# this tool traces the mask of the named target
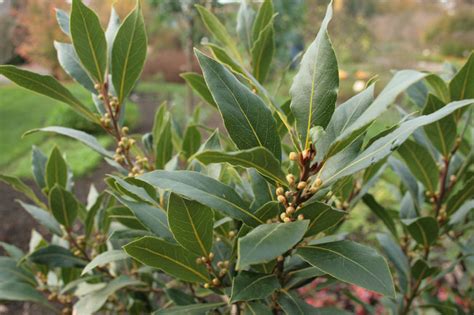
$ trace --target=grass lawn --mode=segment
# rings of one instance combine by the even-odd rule
[[[75,175],[80,176],[91,170],[100,162],[101,158],[98,154],[77,141],[61,136],[55,136],[49,133],[36,133],[22,138],[23,134],[30,129],[39,128],[54,124],[61,125],[61,115],[72,115],[66,109],[67,105],[34,93],[13,85],[0,85],[0,173],[24,177],[31,177],[31,146],[35,145],[41,148],[47,155],[55,144],[64,152]],[[90,94],[78,85],[70,83],[66,86],[85,104],[91,104]],[[137,105],[127,107],[135,123],[138,118],[138,112]],[[105,146],[109,145],[112,141],[108,136],[98,136],[99,141]],[[83,119],[78,116],[78,120]]]

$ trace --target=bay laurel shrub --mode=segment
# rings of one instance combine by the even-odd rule
[[[330,3],[317,35],[304,54],[285,103],[279,103],[265,87],[271,67],[275,38],[273,23],[276,16],[271,1],[265,0],[257,10],[243,0],[238,16],[237,37],[232,36],[215,15],[203,7],[196,7],[213,40],[206,47],[212,57],[199,50],[195,52],[203,73],[183,73],[185,80],[222,118],[226,132],[203,128],[197,112],[185,127],[177,125],[165,103],[157,109],[153,130],[143,135],[131,134],[122,121],[127,99],[141,73],[146,57],[147,37],[139,3],[122,22],[113,10],[107,28],[104,32],[95,13],[79,0],[72,0],[71,14],[58,10],[58,23],[72,43],[55,43],[61,65],[69,75],[91,93],[95,111],[88,109],[56,79],[2,64],[0,74],[27,89],[63,102],[115,139],[115,152],[101,146],[93,135],[56,125],[31,131],[55,133],[74,138],[100,153],[116,171],[105,178],[107,189],[99,192],[92,186],[85,204],[74,195],[74,182],[66,159],[56,147],[47,155],[34,147],[32,154],[32,169],[41,197],[19,179],[4,174],[0,177],[30,200],[17,202],[51,233],[47,238],[33,230],[27,253],[10,244],[1,244],[8,255],[0,258],[0,300],[34,301],[54,312],[82,314],[104,313],[207,314],[348,314],[343,308],[314,308],[300,298],[297,291],[317,279],[332,283],[347,283],[379,293],[386,313],[409,314],[424,308],[461,313],[468,308],[434,298],[438,282],[453,270],[462,268],[463,284],[452,288],[458,297],[473,295],[467,280],[472,272],[472,222],[472,146],[471,105],[474,101],[474,60],[473,56],[448,82],[434,74],[408,70],[398,71],[376,97],[372,80],[363,91],[336,107],[339,82],[337,60],[327,30],[333,12]],[[341,233],[342,224],[357,214],[353,208],[361,201],[369,206],[386,232],[377,234],[381,251],[365,242],[355,242],[349,233]],[[369,139],[366,131],[404,91],[416,83],[418,90],[413,102],[419,106],[415,113],[405,114],[399,123]],[[369,193],[389,167],[400,177],[392,192],[401,199],[397,208],[389,208]]]

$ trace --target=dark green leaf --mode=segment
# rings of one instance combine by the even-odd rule
[[[51,232],[61,237],[63,233],[60,226],[53,216],[48,212],[40,208],[33,205],[27,204],[19,200],[16,201],[39,223],[47,228]]]
[[[232,188],[214,179],[199,173],[190,171],[153,171],[140,176],[140,179],[152,185],[165,190],[169,190],[190,199],[195,200],[209,207],[222,212],[236,219],[241,220],[250,226],[254,226],[265,223],[248,210],[248,206]]]
[[[294,78],[290,91],[292,97],[291,108],[296,120],[298,131],[303,142],[306,148],[309,148],[310,138],[309,130],[315,126],[322,126],[324,129],[328,124],[335,109],[335,105],[339,84],[338,67],[336,57],[328,35],[327,28],[333,14],[331,2],[328,6],[325,17],[322,23],[319,31],[315,39],[308,48],[302,58],[299,71]]]
[[[87,262],[75,256],[68,250],[66,248],[55,245],[49,245],[49,246],[41,248],[35,251],[29,255],[29,259],[34,263],[42,265],[46,265],[51,268],[59,267],[63,268],[67,268],[82,267],[86,266]]]
[[[334,208],[324,203],[315,201],[308,204],[297,210],[296,215],[302,214],[304,218],[310,221],[308,228],[305,234],[305,237],[312,236],[324,231],[334,226],[341,221],[346,214],[345,212]]]
[[[201,144],[201,134],[196,126],[192,125],[187,127],[183,138],[182,150],[186,158],[188,158],[198,150]]]
[[[90,262],[88,263],[82,271],[81,275],[83,275],[99,266],[102,266],[115,261],[122,260],[126,259],[128,257],[124,251],[120,250],[109,250],[98,255]]]
[[[84,67],[89,73],[93,77],[99,82],[101,83],[105,82],[105,73],[107,65],[107,45],[105,35],[100,23],[99,19],[95,13],[89,8],[83,4],[81,0],[73,0],[70,19],[70,29],[72,42],[79,59]]]
[[[231,71],[240,75],[242,75],[243,79],[247,80],[251,80],[247,77],[247,73],[242,66],[237,63],[233,58],[229,56],[225,50],[219,46],[212,44],[207,44],[206,46],[210,49],[213,57],[220,62],[225,65],[229,67]]]
[[[152,237],[143,237],[124,246],[124,250],[132,257],[142,263],[152,267],[160,269],[169,274],[181,280],[192,282],[203,282],[205,283],[209,281],[209,276],[205,267],[196,263],[198,256],[191,253],[178,245],[175,245],[158,238]]]
[[[46,169],[47,158],[41,150],[35,146],[33,146],[32,151],[32,171],[36,182],[40,189],[42,189],[46,187],[45,175]]]
[[[260,7],[257,13],[257,15],[253,24],[252,33],[252,38],[253,42],[257,41],[261,33],[264,29],[271,21],[274,15],[273,1],[269,0],[265,0]]]
[[[214,107],[217,107],[217,105],[212,97],[212,95],[209,90],[207,86],[203,76],[197,73],[191,72],[181,73],[180,75],[193,90],[206,102]]]
[[[95,123],[100,124],[98,117],[94,114],[84,105],[67,89],[51,76],[37,74],[29,71],[20,69],[9,65],[0,65],[0,73],[18,85],[24,88],[60,101],[70,106],[75,111],[87,119]]]
[[[410,234],[415,240],[418,243],[425,247],[427,247],[437,240],[439,231],[438,224],[436,220],[432,217],[421,217],[413,219],[405,219],[401,221],[406,225],[408,230]]]
[[[238,239],[238,257],[236,269],[241,270],[253,264],[266,263],[289,250],[300,241],[303,237],[309,224],[308,220],[285,223],[262,224],[243,237]]]
[[[434,95],[438,98],[444,103],[446,104],[447,103],[451,100],[450,93],[448,86],[444,80],[439,76],[435,74],[429,74],[425,79],[429,89],[429,92]]]
[[[195,298],[192,296],[184,292],[180,289],[174,288],[169,288],[164,290],[168,298],[172,301],[178,306],[186,305],[195,304]]]
[[[399,278],[399,284],[403,292],[407,291],[410,272],[409,262],[407,258],[400,247],[393,239],[390,235],[386,234],[377,234],[376,236],[379,243],[386,255],[389,260],[394,266],[398,274]]]
[[[111,158],[113,157],[113,153],[105,149],[98,141],[95,137],[85,132],[78,130],[64,127],[56,126],[52,126],[48,127],[35,129],[29,131],[24,135],[27,135],[38,131],[56,133],[62,135],[75,139],[83,143],[98,153],[106,157]]]
[[[369,208],[385,225],[388,229],[393,235],[397,239],[398,235],[395,224],[392,218],[389,213],[383,206],[379,204],[371,194],[367,194],[362,197],[363,201]]]
[[[108,219],[112,219],[116,220],[125,226],[131,229],[138,230],[147,230],[147,229],[128,207],[121,206],[115,206],[107,209]]]
[[[19,282],[35,286],[37,285],[35,278],[32,272],[20,266],[16,260],[10,257],[0,256],[0,283],[11,281]],[[5,248],[4,244],[1,245]]]
[[[438,183],[438,173],[439,173],[436,162],[430,152],[423,146],[412,140],[407,140],[402,144],[398,150],[398,152],[404,160],[411,172],[426,188],[429,192],[436,192]]]
[[[248,168],[253,168],[267,178],[280,185],[287,186],[287,182],[279,161],[274,157],[272,153],[263,147],[257,147],[252,149],[233,152],[211,151],[204,151],[194,156],[198,160],[206,165],[212,163],[230,163],[231,165],[240,166]]]
[[[94,86],[94,83],[89,76],[82,66],[72,44],[64,43],[59,42],[55,41],[54,46],[57,52],[57,57],[60,64],[66,73],[70,76],[77,82],[92,93],[97,94],[97,91]]]
[[[56,184],[49,192],[49,204],[53,215],[58,222],[68,228],[72,226],[77,216],[78,210],[78,203],[76,199],[73,194],[62,187]]]
[[[213,233],[214,215],[212,209],[197,202],[185,199],[175,194],[171,194],[168,203],[168,208],[167,212],[169,225],[176,241],[186,249],[200,256],[208,257],[212,247],[213,237]]]
[[[119,28],[115,37],[112,52],[112,59],[111,63],[112,69],[112,81],[120,103],[127,97],[140,76],[145,62],[147,49],[147,39],[143,16],[141,10],[140,2],[137,0],[137,5],[133,11],[127,16]]]
[[[274,291],[280,288],[280,284],[275,274],[263,274],[245,271],[241,271],[233,280],[231,298],[230,302],[233,303],[239,301],[246,301],[260,299],[264,299],[268,296]]]
[[[265,80],[269,71],[275,48],[274,30],[273,23],[273,18],[265,27],[260,33],[257,39],[253,44],[251,50],[253,71],[253,75],[259,82],[263,83]]]
[[[39,303],[51,307],[47,299],[38,291],[30,285],[24,283],[13,281],[0,282],[0,300],[15,301],[26,301]]]
[[[273,314],[271,308],[263,302],[257,301],[246,302],[243,315],[271,315]]]
[[[451,100],[456,101],[465,99],[474,98],[474,53],[471,53],[467,61],[459,71],[452,79],[449,84],[449,88],[451,96]]]
[[[446,209],[448,214],[452,214],[458,210],[464,203],[466,201],[474,198],[474,178],[472,177],[466,181],[462,188],[453,194],[451,194],[447,202]]]
[[[158,169],[163,169],[167,162],[171,159],[173,152],[172,136],[171,125],[171,119],[165,119],[164,124],[156,140],[155,157],[155,167]]]
[[[184,314],[189,315],[201,315],[206,314],[210,311],[218,308],[226,304],[222,302],[218,302],[216,303],[193,304],[192,305],[178,306],[172,307],[165,309],[161,309],[153,313],[153,315],[180,315]]]
[[[421,259],[418,259],[413,265],[411,269],[411,275],[415,280],[416,278],[415,283],[424,279],[431,276],[432,275],[438,271],[438,269],[433,267],[430,267],[427,262]]]
[[[0,174],[0,181],[2,181],[9,185],[14,189],[17,191],[22,193],[31,200],[39,206],[45,209],[48,208],[44,204],[36,195],[30,187],[29,187],[22,181],[19,178],[6,175]]]
[[[281,293],[278,298],[278,303],[287,315],[347,315],[351,314],[345,311],[334,308],[329,307],[315,308],[306,303],[295,293],[285,291],[281,291]]]
[[[249,169],[248,171],[250,178],[250,182],[253,192],[254,196],[254,200],[251,206],[252,209],[256,209],[262,206],[266,203],[270,201],[274,200],[274,187],[267,182],[264,177],[259,174],[255,169]]]
[[[48,188],[52,189],[53,186],[58,185],[62,187],[66,187],[67,182],[68,178],[68,172],[66,163],[59,150],[55,145],[48,159],[46,166],[46,183]]]
[[[389,296],[395,296],[395,291],[391,275],[387,264],[383,257],[378,254],[374,249],[349,241],[345,240],[302,247],[295,252],[306,261],[317,268],[339,280],[357,285],[370,290]]]
[[[281,148],[279,136],[276,129],[276,124],[270,111],[262,100],[247,87],[237,80],[235,76],[221,64],[199,52],[195,51],[204,74],[204,78],[223,117],[228,132],[232,139],[240,149],[248,149],[261,146],[266,147],[279,160],[281,157]]]

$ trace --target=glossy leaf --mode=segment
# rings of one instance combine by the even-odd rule
[[[52,309],[54,308],[49,304],[47,299],[38,291],[33,287],[31,285],[20,282],[12,281],[6,281],[4,282],[0,282],[0,300],[13,301],[34,302],[46,305]]]
[[[201,134],[196,126],[192,125],[191,125],[187,127],[183,137],[182,150],[186,158],[188,158],[198,150],[201,144]]]
[[[59,26],[65,35],[70,36],[70,18],[68,13],[63,10],[56,8],[56,18]]]
[[[290,91],[292,97],[291,108],[296,120],[298,131],[305,147],[308,148],[310,141],[310,129],[315,126],[321,126],[325,128],[329,122],[335,109],[335,105],[339,83],[337,60],[328,35],[327,28],[333,14],[331,2],[328,6],[325,17],[322,23],[319,31],[315,39],[308,48],[302,58],[299,70],[294,78]]]
[[[303,237],[309,224],[308,220],[285,223],[262,224],[243,237],[238,239],[238,257],[236,269],[241,270],[253,264],[265,263],[273,259],[289,250],[300,241]]]
[[[171,121],[170,119],[165,119],[163,122],[164,126],[162,127],[161,131],[158,135],[158,138],[156,139],[155,158],[155,167],[158,169],[163,169],[168,161],[172,158],[173,150],[172,138]]]
[[[58,222],[68,228],[72,226],[77,216],[78,212],[78,203],[76,199],[73,194],[62,187],[56,184],[49,192],[49,204],[53,215]]]
[[[197,202],[185,199],[175,194],[171,194],[168,203],[168,208],[167,212],[169,225],[174,237],[178,243],[186,249],[200,256],[208,257],[212,247],[213,237],[213,233],[214,215],[212,209]]]
[[[438,224],[436,220],[432,217],[421,217],[413,219],[405,219],[401,221],[406,225],[408,230],[411,235],[417,242],[425,247],[429,246],[437,240],[439,232]]]
[[[44,154],[38,147],[34,146],[33,145],[32,152],[32,170],[34,178],[39,188],[42,189],[46,187],[45,175],[46,169],[47,158]]]
[[[216,303],[193,304],[182,306],[176,306],[164,309],[161,309],[153,313],[153,315],[179,315],[183,314],[192,315],[196,315],[207,314],[208,312],[218,308],[226,304],[222,302],[218,302]]]
[[[67,249],[63,247],[56,245],[48,245],[50,246],[43,247],[37,250],[30,254],[28,258],[34,263],[42,265],[46,265],[51,268],[59,267],[63,268],[67,268],[84,267],[87,263],[83,260],[75,256]]]
[[[290,315],[349,315],[350,313],[336,308],[328,307],[315,308],[311,306],[304,301],[295,293],[285,291],[281,291],[281,293],[278,298],[278,303],[281,307],[285,314]]]
[[[454,76],[449,83],[449,88],[451,96],[451,100],[456,101],[465,99],[474,98],[474,53],[471,53],[467,61],[455,76]]]
[[[384,224],[393,235],[393,236],[397,238],[398,236],[398,232],[397,232],[395,224],[389,212],[380,204],[379,204],[371,194],[367,194],[362,197],[363,201],[369,208]]]
[[[98,255],[91,261],[87,264],[83,270],[82,269],[81,275],[83,275],[96,268],[96,267],[105,265],[119,260],[123,260],[127,258],[128,257],[124,251],[120,250],[109,250],[107,251],[102,253]]]
[[[310,223],[304,237],[312,236],[324,231],[334,226],[342,220],[346,216],[346,212],[336,209],[324,203],[315,201],[308,204],[297,210],[296,215],[302,214]]]
[[[436,162],[430,152],[423,146],[412,140],[407,140],[402,144],[398,150],[398,152],[404,160],[411,172],[426,188],[429,192],[436,192],[438,183],[438,170]]]
[[[456,134],[457,130],[455,121],[452,116],[448,116],[444,118],[424,127],[425,132],[427,136],[430,140],[433,145],[446,157],[451,151],[455,142],[456,138]],[[423,114],[426,115],[434,112],[442,108],[445,104],[439,99],[435,96],[429,93],[428,97],[427,102],[423,110]]]
[[[36,204],[44,209],[48,208],[44,204],[36,195],[33,190],[29,187],[22,181],[19,178],[6,175],[0,174],[0,181],[2,181],[9,185],[14,189],[17,191],[22,193]]]
[[[112,60],[112,51],[114,44],[114,43],[116,36],[121,24],[120,18],[117,12],[113,6],[112,6],[108,23],[107,28],[105,34],[107,44],[108,56],[109,60]]]
[[[137,2],[137,6],[130,13],[125,19],[118,30],[113,44],[111,65],[112,67],[112,81],[120,103],[127,97],[140,76],[145,62],[147,49],[147,39],[143,16],[141,10],[140,2]]]
[[[204,265],[198,265],[196,262],[197,255],[191,253],[180,246],[170,243],[158,238],[152,237],[143,237],[128,244],[123,247],[128,255],[146,265],[163,270],[165,272],[181,280],[192,282],[209,282],[209,275]]]
[[[260,33],[258,37],[253,44],[251,49],[252,61],[253,75],[259,82],[263,83],[267,76],[270,69],[271,62],[274,54],[275,46],[274,32],[273,19],[265,26]]]
[[[434,267],[430,267],[427,262],[422,259],[417,259],[419,260],[416,260],[411,269],[411,274],[413,278],[417,281],[421,281],[421,280],[431,276],[432,275],[438,271],[438,269]]]
[[[217,105],[212,97],[212,95],[209,90],[207,86],[203,76],[197,73],[191,72],[181,73],[180,75],[186,82],[203,100],[209,104],[214,107],[217,107]]]
[[[276,290],[280,288],[280,284],[275,274],[263,274],[245,271],[241,271],[233,280],[231,298],[230,302],[233,303],[239,301],[247,301],[260,299],[264,299]]]
[[[427,125],[445,117],[458,109],[465,107],[474,103],[474,100],[465,100],[463,101],[453,102],[445,106],[441,109],[431,114],[418,117],[407,121],[403,123],[393,132],[377,140],[373,143],[361,153],[354,160],[343,167],[341,167],[333,173],[326,174],[322,180],[326,185],[333,182],[338,179],[355,173],[372,165],[389,155],[395,150],[418,128]]]
[[[67,182],[68,178],[68,172],[66,163],[59,150],[57,147],[54,147],[48,159],[46,166],[46,183],[48,188],[52,189],[54,185],[58,185],[62,187],[66,187]]]
[[[25,135],[40,131],[45,132],[49,132],[58,134],[72,138],[77,140],[81,142],[89,147],[98,153],[106,157],[111,158],[113,157],[113,153],[107,150],[100,144],[96,138],[89,134],[85,132],[78,130],[64,127],[56,126],[51,126],[49,127],[39,128],[28,131]]]
[[[447,202],[446,209],[448,213],[448,214],[452,214],[456,212],[466,201],[470,199],[474,199],[474,178],[471,177],[469,180],[467,180],[463,187],[455,193],[451,194]]]
[[[83,66],[96,81],[101,83],[105,82],[105,73],[107,65],[107,45],[105,35],[97,16],[92,10],[82,3],[82,0],[73,0],[70,19],[70,29],[72,42],[75,50]]]
[[[252,29],[252,38],[253,42],[257,41],[261,33],[264,29],[271,21],[274,15],[273,1],[269,0],[265,0],[259,8],[259,9],[255,18]]]
[[[211,151],[204,151],[195,155],[194,157],[204,164],[217,163],[228,163],[232,165],[245,167],[248,168],[253,168],[267,178],[280,185],[287,186],[287,182],[279,161],[274,157],[272,153],[265,148],[261,147],[252,148],[252,149],[233,152]]]
[[[227,131],[232,139],[240,149],[248,149],[261,146],[266,147],[279,160],[281,157],[281,146],[279,137],[277,133],[275,121],[270,111],[262,100],[247,87],[237,80],[235,76],[221,64],[197,51],[195,51],[204,74],[205,80],[222,115]]]
[[[410,275],[410,270],[409,263],[407,258],[398,244],[394,240],[390,235],[386,234],[377,234],[376,236],[379,243],[383,251],[387,257],[389,261],[393,264],[398,274],[399,278],[399,284],[403,291],[406,292],[408,287],[408,282]]]
[[[140,176],[140,179],[152,185],[165,190],[169,190],[214,209],[222,212],[234,218],[242,221],[251,226],[255,226],[265,223],[248,210],[248,206],[232,188],[212,178],[196,172],[188,171],[153,171]]]
[[[16,84],[24,88],[49,97],[62,102],[70,106],[75,111],[90,121],[99,124],[99,120],[95,114],[94,114],[84,105],[67,89],[52,76],[38,74],[8,65],[0,65],[0,74],[3,75]]]
[[[56,50],[59,63],[66,73],[70,76],[77,82],[92,93],[97,94],[97,91],[94,86],[94,82],[90,78],[88,74],[84,69],[81,64],[72,44],[64,43],[59,42],[55,41],[54,46]]]
[[[372,248],[349,241],[344,240],[340,241],[302,247],[296,250],[296,254],[300,256],[310,264],[335,278],[345,282],[351,283],[382,294],[390,296],[395,296],[395,291],[391,275],[386,261]]]
[[[51,232],[61,237],[63,233],[60,226],[53,216],[50,213],[43,209],[33,205],[27,204],[19,200],[17,202],[39,223],[45,227]]]

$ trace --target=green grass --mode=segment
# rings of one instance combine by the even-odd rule
[[[82,144],[72,139],[47,133],[37,133],[22,137],[25,132],[31,129],[44,127],[52,124],[61,125],[61,119],[66,115],[72,115],[67,110],[67,105],[31,92],[13,85],[0,85],[0,173],[23,177],[31,177],[31,146],[36,145],[42,149],[45,153],[49,153],[55,144],[67,157],[75,176],[80,176],[94,169],[101,159],[99,155]],[[91,104],[90,94],[77,84],[67,84],[68,88],[85,104]],[[130,104],[126,108],[130,123],[135,123],[138,119],[138,110],[136,105]],[[111,145],[111,140],[106,136],[99,136],[99,141],[105,146]],[[75,123],[83,124],[81,116],[77,116]]]

